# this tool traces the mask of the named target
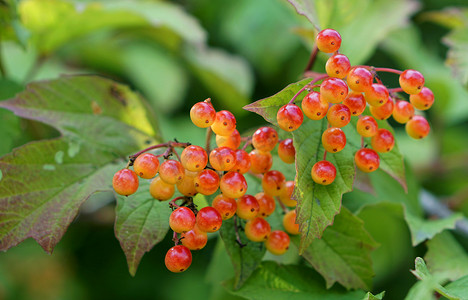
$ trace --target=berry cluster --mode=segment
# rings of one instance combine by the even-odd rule
[[[413,138],[420,139],[428,135],[430,128],[429,124],[423,116],[415,114],[415,110],[428,110],[434,102],[434,96],[431,90],[424,86],[424,76],[419,72],[412,69],[401,71],[385,68],[377,68],[370,66],[351,66],[348,57],[340,53],[341,37],[338,32],[332,29],[324,29],[316,36],[316,45],[319,50],[326,53],[332,53],[325,65],[326,74],[319,75],[296,94],[289,103],[281,107],[277,114],[277,121],[280,128],[286,131],[294,131],[300,127],[304,118],[304,113],[310,120],[320,120],[326,117],[329,125],[327,129],[322,133],[322,145],[325,150],[324,159],[313,166],[311,173],[312,178],[317,184],[327,185],[332,183],[336,176],[336,168],[332,163],[326,160],[326,152],[335,153],[342,151],[346,144],[346,136],[341,128],[349,124],[352,116],[359,118],[356,127],[357,132],[361,135],[362,148],[355,153],[355,162],[357,167],[364,172],[372,172],[378,169],[380,162],[379,154],[391,151],[394,145],[394,136],[389,130],[378,127],[376,120],[387,120],[391,115],[396,122],[404,124],[408,135]],[[390,72],[399,74],[399,88],[388,89],[379,78],[376,72]],[[294,103],[297,97],[306,90],[310,92],[302,99],[302,109]],[[370,138],[371,149],[364,147],[364,138]],[[404,100],[398,93],[403,92],[409,95],[409,101]],[[371,115],[363,115],[368,105]]]
[[[291,139],[279,140],[277,131],[270,127],[261,127],[251,136],[242,138],[236,128],[236,119],[232,113],[224,110],[216,112],[209,99],[197,103],[191,108],[190,115],[192,122],[200,128],[207,128],[211,137],[211,131],[216,134],[216,148],[210,151],[201,147],[187,143],[171,142],[150,147],[131,156],[127,167],[114,174],[113,185],[114,189],[118,194],[127,196],[135,193],[138,188],[139,178],[150,179],[150,195],[160,201],[171,200],[176,190],[182,195],[168,202],[173,211],[169,219],[169,224],[174,233],[175,246],[168,250],[165,260],[167,268],[173,272],[183,272],[191,265],[191,251],[201,249],[207,244],[208,234],[220,230],[223,221],[233,218],[237,230],[243,229],[248,239],[253,242],[264,242],[267,249],[273,254],[280,255],[286,252],[289,247],[290,239],[288,234],[299,234],[299,226],[295,223],[296,217],[295,209],[290,211],[286,207],[296,207],[296,200],[291,199],[295,182],[287,181],[283,173],[271,169],[273,162],[271,151],[278,145],[278,155],[286,163],[291,164],[295,162],[295,150]],[[277,200],[285,213],[283,221],[285,231],[272,229],[266,218],[275,211]],[[248,172],[261,179],[263,191],[254,195],[247,194],[247,181],[243,175]],[[217,191],[221,192],[213,198],[212,205],[198,210],[192,198],[199,193],[207,196],[214,195]],[[155,155],[146,151],[164,147],[168,149],[162,154]],[[236,230],[239,246],[245,246]],[[183,149],[179,157],[177,148]],[[253,148],[250,152],[245,151],[249,146]],[[165,158],[160,165],[159,157]],[[178,159],[169,159],[174,154]],[[246,143],[240,148],[242,140]],[[180,205],[175,203],[180,200]]]

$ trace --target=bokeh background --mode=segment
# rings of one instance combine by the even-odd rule
[[[0,99],[10,99],[32,81],[50,79],[66,74],[98,74],[127,84],[144,95],[156,112],[163,138],[204,144],[204,131],[191,125],[187,111],[195,103],[211,96],[216,109],[229,109],[236,114],[240,133],[265,122],[259,117],[242,110],[243,105],[274,94],[288,84],[300,79],[308,60],[316,28],[285,0],[235,0],[123,1],[1,0],[0,5]],[[433,132],[423,141],[412,141],[404,132],[404,128],[395,123],[400,150],[407,159],[407,169],[418,186],[454,211],[460,211],[468,215],[468,13],[466,0],[328,0],[309,2],[316,6],[316,19],[321,28],[331,27],[339,30],[343,37],[342,52],[349,56],[352,64],[364,64],[401,69],[413,68],[421,71],[436,97],[436,104],[427,114]],[[112,194],[101,193],[88,200],[51,257],[33,241],[28,240],[5,253],[0,253],[0,299],[237,299],[223,290],[222,282],[232,277],[232,269],[214,234],[204,251],[195,253],[190,271],[183,274],[169,274],[162,259],[172,242],[169,236],[144,257],[134,279],[129,275],[124,255],[114,235],[113,226],[115,204]],[[417,279],[407,271],[414,267],[414,257],[424,255],[425,245],[412,248],[407,226],[401,216],[394,215],[382,206],[371,206],[360,211],[359,216],[365,220],[366,228],[381,246],[373,254],[375,272],[374,291],[387,290],[386,299],[402,299]],[[40,123],[20,119],[8,111],[0,109],[0,156],[30,141],[58,136],[58,132]],[[365,196],[359,190],[344,196],[345,205]],[[323,71],[327,55],[320,54],[313,70]],[[397,76],[384,74],[381,79],[390,86],[397,86]],[[468,247],[467,238],[454,233],[464,247]]]

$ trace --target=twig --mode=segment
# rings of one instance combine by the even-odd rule
[[[211,142],[212,132],[211,127],[208,127],[206,133],[205,150],[208,155],[209,155],[211,151],[210,146]]]
[[[311,69],[312,69],[313,66],[316,60],[316,59],[318,52],[318,48],[315,44],[314,47],[312,51],[308,62],[305,68],[304,73],[305,73]]]

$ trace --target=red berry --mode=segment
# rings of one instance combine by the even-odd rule
[[[201,171],[206,167],[208,160],[208,155],[202,147],[194,145],[190,145],[184,149],[181,155],[181,162],[184,168],[190,171],[197,172]]]
[[[193,123],[198,127],[202,128],[206,128],[212,125],[215,120],[216,114],[216,113],[211,103],[207,102],[199,102],[194,105],[193,106],[190,111],[190,117]]]
[[[139,184],[138,177],[135,172],[129,169],[122,169],[115,173],[113,180],[113,188],[117,194],[127,196],[132,194],[136,192],[138,188]]]
[[[324,101],[331,103],[340,103],[345,99],[348,94],[348,87],[344,81],[338,78],[330,78],[324,79],[320,86],[320,98]]]
[[[356,126],[357,131],[361,136],[366,137],[370,137],[374,136],[377,132],[378,128],[378,124],[372,116],[364,116],[360,118],[359,119]]]
[[[325,29],[321,31],[317,34],[316,40],[316,44],[319,50],[326,53],[332,53],[338,51],[341,45],[341,37],[339,33],[335,30],[331,29]]]
[[[283,231],[277,230],[276,231],[272,231],[268,237],[267,241],[265,243],[267,250],[271,253],[277,255],[281,255],[285,253],[289,248],[290,240],[289,235]]]
[[[235,150],[240,147],[241,141],[241,137],[237,129],[236,129],[228,136],[226,136],[216,135],[216,143],[218,147],[228,147],[234,150]]]
[[[248,172],[251,166],[251,162],[249,154],[245,151],[241,149],[237,149],[235,152],[236,156],[236,163],[234,167],[230,170],[243,174],[247,172]]]
[[[363,67],[353,67],[349,72],[347,76],[347,83],[350,89],[351,88],[353,91],[358,92],[365,92],[370,90],[371,88],[372,83],[373,79],[372,73],[370,71]]]
[[[328,185],[330,184],[335,180],[336,176],[336,169],[334,165],[330,162],[324,160],[316,163],[314,165],[312,169],[311,174],[313,181],[319,184],[324,185]]]
[[[259,204],[259,209],[258,216],[263,217],[267,217],[271,215],[275,210],[276,205],[275,201],[273,197],[263,192],[255,194],[255,197],[257,200]]]
[[[383,105],[378,107],[372,106],[370,106],[370,111],[371,113],[376,119],[381,120],[385,120],[389,118],[392,115],[393,111],[394,103],[393,101],[390,97],[387,102]]]
[[[347,56],[342,54],[336,54],[332,56],[327,60],[325,68],[326,68],[326,72],[330,77],[334,77],[342,79],[346,77],[349,72],[351,68],[350,62]]]
[[[350,110],[346,105],[342,104],[336,104],[329,108],[327,115],[327,119],[331,126],[334,127],[338,127],[340,128],[345,126],[350,122],[351,118],[351,114]]]
[[[159,175],[161,179],[167,183],[172,184],[176,184],[182,181],[185,175],[185,171],[181,163],[175,160],[166,160],[166,161],[162,163],[159,169]]]
[[[334,127],[330,127],[323,132],[322,137],[322,144],[324,148],[327,152],[336,153],[344,149],[344,148],[346,144],[346,136],[343,131],[339,128]]]
[[[266,241],[271,231],[271,227],[269,223],[264,219],[260,217],[256,217],[256,218],[250,220],[246,223],[245,228],[245,233],[248,239],[252,241],[257,242]]]
[[[191,176],[189,176],[193,174],[188,175],[190,171],[186,170],[184,178],[176,185],[178,190],[181,194],[185,196],[192,197],[196,195],[197,191],[195,187],[194,178],[198,174],[194,174],[194,177]]]
[[[294,210],[292,210],[288,212],[283,216],[283,228],[284,226],[286,232],[292,235],[297,235],[300,233],[299,230],[299,225],[295,223],[296,221],[296,211]]]
[[[175,186],[173,184],[169,184],[165,182],[158,176],[151,181],[149,190],[152,197],[161,201],[169,200],[174,194],[175,190]]]
[[[142,178],[146,179],[150,179],[154,177],[158,172],[159,166],[159,161],[157,157],[153,154],[149,153],[144,153],[140,155],[135,159],[133,166],[135,173],[139,175]]]
[[[264,191],[268,194],[272,196],[278,196],[283,192],[284,186],[286,181],[284,176],[280,171],[272,170],[265,173],[262,179],[262,187]]]
[[[277,121],[280,128],[286,131],[290,132],[295,130],[299,128],[303,121],[303,114],[301,110],[297,105],[293,104],[286,104],[280,108],[277,114]]]
[[[427,87],[423,87],[420,93],[416,94],[410,95],[410,101],[416,109],[422,110],[426,110],[430,108],[433,104],[434,100],[434,95],[432,91],[428,88]]]
[[[215,193],[218,189],[220,181],[218,174],[214,171],[209,169],[205,169],[199,173],[198,174],[194,179],[194,181],[195,189],[200,193],[204,195],[210,195]]]
[[[380,163],[380,159],[378,153],[372,149],[365,148],[361,148],[363,149],[358,150],[355,155],[355,162],[357,167],[362,171],[367,173],[372,172],[378,169]]]
[[[278,150],[278,154],[281,160],[286,163],[291,164],[295,162],[295,150],[292,139],[285,139],[279,143]]]
[[[372,84],[370,89],[369,90],[365,92],[365,98],[368,104],[372,106],[377,107],[384,105],[388,101],[389,97],[389,93],[387,89],[384,85],[380,84]]]
[[[192,256],[190,250],[186,247],[182,245],[178,245],[169,249],[165,257],[165,264],[168,270],[175,273],[179,273],[185,271],[190,267],[192,260]]]
[[[404,71],[403,71],[399,78],[400,87],[408,94],[416,94],[420,93],[424,85],[425,81],[424,77],[423,76],[420,72],[413,70],[409,69]]]
[[[430,131],[430,126],[426,119],[423,116],[415,115],[412,119],[407,122],[405,127],[407,134],[411,137],[415,139],[421,139],[427,136]]]
[[[233,198],[238,198],[242,196],[246,193],[248,187],[244,176],[237,172],[230,171],[222,176],[220,183],[220,187],[221,191],[226,197]]]
[[[315,120],[320,120],[325,117],[329,108],[329,104],[324,98],[320,97],[320,93],[313,91],[304,97],[302,104],[303,113],[310,119]]]
[[[236,120],[234,116],[231,112],[224,110],[223,110],[216,113],[216,117],[214,122],[211,126],[211,128],[215,134],[223,136],[229,136],[236,128]]]
[[[231,169],[235,166],[236,162],[236,156],[235,152],[231,148],[225,147],[220,147],[211,151],[210,155],[209,156],[209,160],[211,165],[215,170],[222,171],[227,171]]]
[[[245,195],[237,199],[237,209],[236,213],[239,218],[248,220],[256,217],[259,211],[260,207],[258,201],[254,196],[250,195]]]
[[[216,196],[212,203],[212,207],[216,209],[220,214],[221,215],[223,220],[225,220],[229,219],[235,215],[237,209],[237,205],[236,200],[232,198],[228,198],[228,197],[222,194],[221,194],[217,196]]]
[[[249,154],[251,164],[250,171],[255,174],[265,173],[266,172],[271,168],[273,162],[271,153],[263,153],[257,150],[252,150]]]
[[[200,250],[206,246],[208,238],[206,232],[202,231],[195,225],[193,229],[187,232],[183,233],[182,233],[180,241],[181,241],[182,245],[186,246],[188,249],[193,250]]]
[[[398,122],[403,124],[409,121],[413,116],[415,111],[413,105],[407,101],[403,101],[399,100],[400,101],[396,101],[396,102],[393,109],[393,116],[394,120]]]
[[[218,211],[214,208],[209,206],[202,208],[198,213],[196,217],[196,223],[198,227],[201,231],[208,232],[215,232],[219,230],[222,224],[222,217]]]
[[[182,206],[173,211],[170,216],[169,220],[169,224],[171,228],[174,232],[180,233],[185,232],[192,230],[195,225],[196,221],[195,214],[189,208],[185,207]]]
[[[283,192],[280,196],[280,201],[284,204],[289,207],[294,207],[297,205],[297,201],[296,200],[292,198],[294,189],[295,186],[294,181],[286,181],[285,186],[285,188]]]
[[[385,129],[379,129],[376,134],[371,139],[371,145],[374,150],[378,152],[383,153],[388,152],[392,150],[394,146],[394,137],[392,133],[389,130]]]
[[[348,94],[348,95],[342,103],[348,107],[350,111],[352,116],[357,116],[361,115],[364,111],[366,107],[366,101],[364,97],[361,93],[351,92],[353,93]]]
[[[262,152],[268,152],[272,150],[276,145],[278,141],[278,135],[275,129],[274,129],[270,127],[262,127],[258,129],[257,129],[252,136],[252,144],[254,148]]]

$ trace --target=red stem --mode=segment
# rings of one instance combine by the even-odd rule
[[[285,214],[289,211],[284,204],[280,199],[278,196],[276,197],[275,197],[280,206]]]
[[[321,80],[330,77],[326,74],[321,74],[316,78],[314,79],[299,90],[292,98],[289,102],[289,104],[295,103],[294,102],[299,95],[305,90],[309,88],[314,87],[314,84],[319,81]]]
[[[311,55],[304,71],[304,73],[311,69],[313,66],[316,60],[316,58],[318,53],[318,49],[317,45],[314,45],[314,47],[311,53]]]
[[[326,160],[327,152],[326,150],[325,150],[323,158],[324,162]]]
[[[138,152],[134,154],[129,156],[130,159],[133,159],[146,152],[151,150],[166,147],[171,147],[169,148],[179,147],[183,147],[183,148],[187,147],[191,145],[190,143],[187,143],[171,142],[172,141],[165,143],[151,146]]]
[[[390,93],[394,93],[403,92],[403,90],[400,86],[400,88],[396,88],[388,89],[389,94]]]
[[[377,72],[385,72],[394,73],[399,75],[403,72],[402,71],[390,68],[375,68],[373,69]]]

